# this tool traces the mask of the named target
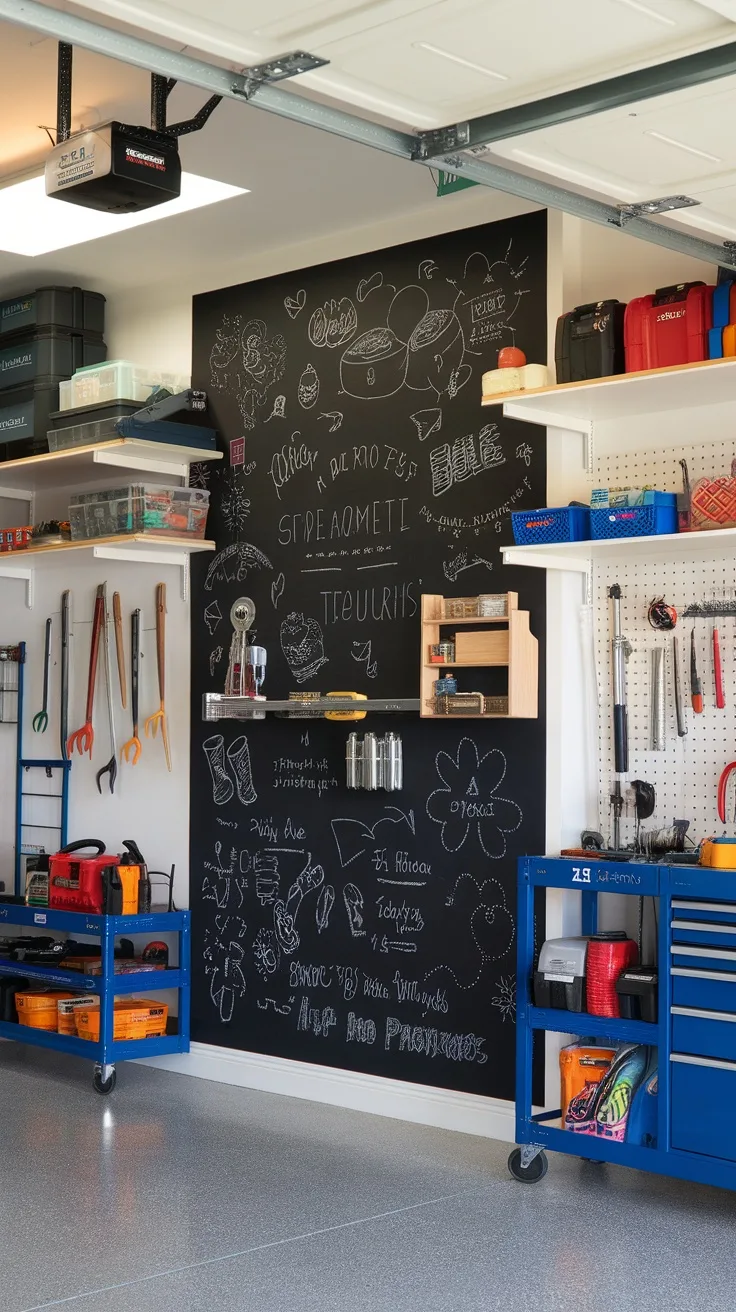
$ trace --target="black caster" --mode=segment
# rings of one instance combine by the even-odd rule
[[[522,1149],[517,1147],[511,1153],[508,1159],[508,1168],[512,1177],[516,1180],[523,1183],[535,1183],[544,1178],[548,1169],[548,1160],[544,1151],[539,1151],[525,1167],[522,1162]]]
[[[113,1068],[107,1079],[103,1080],[101,1070],[96,1069],[93,1076],[93,1086],[96,1092],[101,1095],[108,1095],[114,1090],[116,1083],[116,1070]]]

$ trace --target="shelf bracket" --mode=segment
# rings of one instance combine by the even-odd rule
[[[0,486],[0,499],[20,500],[32,503],[34,496],[33,491],[28,489],[21,489],[13,487]]]
[[[587,434],[592,422],[586,418],[558,413],[552,410],[547,410],[512,401],[504,401],[503,406],[503,413],[505,417],[519,420],[526,423],[531,423],[546,427],[562,429]]]
[[[182,601],[188,602],[190,594],[190,558],[187,554],[181,567],[180,580],[180,592]]]
[[[20,579],[26,582],[26,606],[29,610],[33,608],[34,596],[33,579],[34,581],[34,573],[32,568],[27,568],[5,565],[0,558],[0,578],[16,579]]]
[[[587,574],[590,568],[590,558],[586,556],[564,556],[551,553],[538,552],[534,547],[533,565],[538,568]],[[501,552],[504,564],[529,566],[532,562],[528,553],[530,549],[522,547],[502,547]],[[587,544],[581,541],[580,546],[583,550]]]
[[[149,456],[118,453],[114,449],[107,452],[100,450],[95,452],[93,459],[95,464],[111,466],[165,475],[182,480],[183,485],[187,485],[189,474],[189,465],[183,462],[170,462],[147,457]]]

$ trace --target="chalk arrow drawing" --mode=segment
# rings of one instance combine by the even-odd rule
[[[387,839],[387,834],[378,834],[381,825],[406,825],[411,834],[415,834],[414,812],[405,813],[398,808],[386,807],[387,812],[394,813],[383,816],[371,827],[361,821],[345,818],[337,818],[330,821],[341,865],[344,869],[370,848]]]

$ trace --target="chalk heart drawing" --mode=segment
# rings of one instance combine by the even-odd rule
[[[458,877],[447,903],[446,915],[448,932],[454,931],[467,946],[467,950],[457,970],[440,964],[425,973],[425,981],[437,974],[451,974],[460,990],[468,991],[478,986],[490,966],[506,957],[511,949],[515,936],[515,922],[507,906],[505,890],[499,881],[492,877],[480,879],[469,873],[462,873]],[[483,988],[488,991],[487,982]]]
[[[507,851],[506,835],[519,829],[523,818],[521,807],[498,793],[506,773],[507,763],[503,752],[495,747],[480,758],[476,742],[464,736],[460,741],[455,758],[443,751],[436,755],[436,770],[442,786],[429,795],[426,806],[428,816],[441,826],[441,841],[446,851],[454,853],[461,850],[469,836],[476,836],[484,853],[491,859],[502,859]]]
[[[300,289],[297,293],[295,297],[287,296],[284,300],[284,306],[291,319],[295,319],[303,309],[306,303],[306,293],[305,289]]]

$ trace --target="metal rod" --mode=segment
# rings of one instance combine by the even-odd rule
[[[620,612],[621,598],[620,585],[614,584],[609,589],[609,597],[612,602],[612,620],[613,632],[611,645],[612,653],[614,751],[614,766],[616,777],[612,798],[613,818],[613,848],[620,851],[620,823],[623,806],[620,776],[628,771],[628,732],[626,698],[626,675],[625,664],[628,644],[622,633]]]
[[[72,76],[73,50],[72,45],[59,40],[58,49],[57,74],[57,143],[68,140],[71,134]]]
[[[650,750],[661,751],[665,749],[665,696],[664,673],[664,652],[662,647],[653,647],[650,654]]]

